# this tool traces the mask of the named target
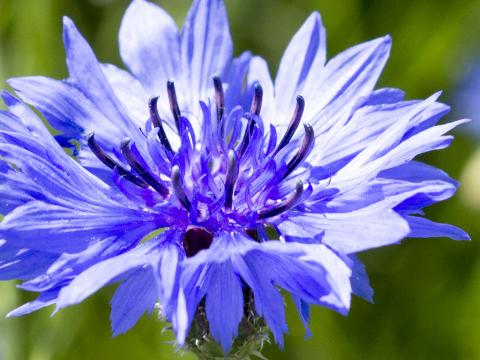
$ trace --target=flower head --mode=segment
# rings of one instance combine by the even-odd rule
[[[56,309],[79,303],[105,285],[115,282],[121,283],[112,300],[111,318],[114,335],[131,329],[141,315],[159,305],[163,316],[172,323],[179,344],[184,344],[201,317],[209,321],[205,330],[228,352],[243,321],[262,321],[281,345],[287,328],[280,288],[290,293],[306,326],[311,305],[324,305],[346,315],[352,293],[371,301],[372,293],[364,268],[354,253],[399,242],[405,237],[445,236],[465,240],[469,235],[450,225],[434,223],[422,216],[422,208],[453,195],[457,184],[439,169],[411,160],[418,154],[448,146],[453,137],[444,134],[463,121],[436,126],[449,107],[436,101],[439,93],[423,101],[406,101],[400,89],[373,89],[388,57],[391,39],[387,36],[352,47],[326,62],[325,33],[319,14],[312,14],[288,44],[274,82],[264,60],[247,52],[234,59],[226,14],[221,0],[195,0],[181,33],[163,10],[144,0],[134,0],[126,12],[120,30],[120,53],[129,71],[98,62],[91,49],[70,20],[64,18],[64,38],[69,78],[61,81],[43,77],[14,78],[9,83],[22,100],[38,109],[59,134],[52,138],[36,114],[7,91],[2,96],[10,111],[0,113],[0,145],[1,211],[6,215],[0,226],[0,279],[25,279],[20,288],[41,293],[38,299],[9,313],[16,317],[55,303]]]

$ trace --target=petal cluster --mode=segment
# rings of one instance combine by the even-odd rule
[[[200,306],[205,311],[211,335],[228,352],[245,315],[245,305],[252,297],[256,316],[262,317],[280,345],[287,330],[281,288],[291,295],[305,324],[309,323],[309,305],[322,305],[346,315],[352,293],[371,301],[373,293],[363,266],[354,254],[372,248],[398,243],[405,237],[443,237],[468,240],[468,235],[452,225],[434,223],[423,216],[422,208],[454,195],[457,183],[440,170],[412,159],[419,154],[447,147],[453,138],[446,133],[464,121],[436,125],[449,108],[437,101],[438,93],[425,100],[405,100],[402,90],[373,88],[388,58],[391,41],[388,36],[357,45],[326,61],[326,34],[317,12],[310,16],[291,40],[281,60],[277,76],[272,80],[265,60],[247,52],[234,59],[225,7],[220,0],[195,0],[180,32],[168,14],[146,0],[134,0],[126,11],[119,34],[120,52],[128,71],[100,62],[70,19],[64,18],[64,39],[69,77],[63,81],[39,76],[8,80],[22,101],[5,91],[1,96],[10,110],[0,112],[0,210],[5,216],[0,225],[0,280],[22,279],[21,289],[40,293],[37,299],[9,313],[16,317],[53,304],[58,309],[77,304],[107,284],[120,283],[112,301],[111,321],[115,336],[129,330],[141,316],[159,304],[163,316],[172,323],[179,345],[184,343]],[[41,120],[25,103],[35,107],[59,134],[52,137]]]

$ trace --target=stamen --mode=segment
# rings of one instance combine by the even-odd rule
[[[151,120],[154,127],[159,129],[158,133],[158,137],[161,143],[166,149],[172,153],[174,153],[174,152],[170,144],[163,127],[162,120],[159,115],[157,107],[158,99],[158,97],[153,97],[155,98],[150,99],[148,104],[150,115]]]
[[[213,80],[215,91],[215,96],[217,115],[217,121],[220,122],[223,116],[225,108],[224,97],[224,92],[222,83],[221,79],[217,76],[215,76],[214,78],[213,76]]]
[[[191,226],[186,230],[183,240],[183,245],[187,257],[191,257],[195,255],[200,251],[209,248],[213,241],[213,234],[204,228],[196,226]]]
[[[180,115],[181,115],[174,83],[172,80],[168,80],[170,81],[167,81],[167,92],[169,100],[171,112],[175,120],[176,125],[178,129],[178,127]]]
[[[121,144],[120,148],[123,155],[128,163],[147,184],[151,186],[159,193],[164,197],[168,196],[169,192],[167,187],[163,185],[154,178],[144,167],[138,160],[133,153],[130,144],[131,146],[132,139],[125,139]]]
[[[280,214],[286,211],[295,206],[303,193],[303,183],[299,181],[296,185],[295,191],[284,201],[276,206],[270,209],[262,211],[258,213],[258,218],[259,220],[275,216]]]
[[[254,83],[254,95],[252,101],[250,112],[258,116],[260,113],[262,105],[263,97],[263,89],[259,82]]]
[[[172,186],[176,196],[182,205],[183,205],[189,212],[191,208],[191,204],[185,193],[182,181],[179,167],[176,165],[172,167],[171,174]]]
[[[239,147],[238,153],[238,157],[241,158],[245,152],[250,142],[250,139],[253,134],[255,123],[254,119],[252,117],[248,117],[249,122],[246,126],[246,128],[243,136],[242,141]]]
[[[293,172],[298,165],[302,162],[308,153],[312,146],[314,142],[314,133],[313,129],[310,125],[304,124],[305,134],[301,145],[299,150],[287,165],[287,169],[285,173],[281,179],[284,179]]]
[[[141,178],[133,174],[122,165],[116,161],[108,154],[102,149],[95,139],[93,131],[88,137],[88,145],[91,150],[100,161],[112,170],[116,167],[119,175],[125,178],[135,184],[143,188],[147,188],[148,184]]]
[[[236,154],[233,150],[229,150],[228,155],[228,161],[226,178],[225,183],[225,209],[232,209],[233,205],[233,198],[235,185],[238,175],[238,171],[239,171],[238,167]]]
[[[263,89],[259,82],[256,82],[254,86],[254,94],[250,110],[250,113],[258,116],[261,110],[263,98]],[[252,116],[247,114],[247,118],[249,119],[249,123],[246,128],[239,150],[239,158],[242,157],[250,141],[250,139],[253,134],[255,126],[255,120]]]
[[[297,129],[302,117],[304,111],[305,103],[304,98],[299,95],[296,99],[297,104],[295,109],[293,115],[286,132],[278,146],[273,155],[274,156],[284,147],[290,142]]]

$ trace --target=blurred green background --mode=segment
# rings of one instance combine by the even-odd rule
[[[435,220],[456,224],[471,233],[473,242],[457,242],[444,239],[428,239],[406,240],[402,245],[371,251],[360,256],[366,263],[376,295],[374,305],[354,298],[350,315],[344,317],[323,308],[314,308],[311,327],[315,336],[305,341],[303,328],[291,303],[287,302],[290,330],[283,353],[274,345],[266,346],[265,357],[273,359],[480,359],[480,225],[480,151],[475,152],[480,143],[467,132],[458,131],[456,140],[449,149],[425,156],[425,160],[446,170],[454,177],[463,180],[458,197],[428,209],[428,216]],[[389,33],[393,36],[393,52],[379,85],[404,88],[409,98],[423,98],[440,89],[444,90],[441,100],[453,105],[454,110],[445,120],[477,116],[455,107],[458,91],[467,78],[465,70],[480,53],[480,0],[407,0],[226,0],[236,53],[247,49],[266,57],[274,74],[281,55],[291,36],[313,10],[320,11],[327,29],[329,57],[358,42]],[[179,357],[171,348],[172,333],[162,331],[163,324],[153,318],[144,317],[132,331],[112,339],[109,326],[109,301],[113,288],[106,289],[78,306],[63,310],[52,318],[48,309],[20,319],[4,319],[3,315],[32,296],[16,289],[13,283],[0,283],[0,359],[12,360],[83,359],[173,359]],[[61,37],[61,16],[70,16],[90,42],[100,60],[120,65],[117,44],[117,32],[123,13],[130,1],[123,0],[0,0],[0,78],[3,88],[8,77],[38,74],[61,78],[66,75]],[[182,23],[190,2],[185,0],[156,1]],[[480,87],[475,97],[480,104]],[[192,355],[186,354],[183,359],[194,359]]]

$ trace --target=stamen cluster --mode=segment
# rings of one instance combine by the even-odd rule
[[[266,226],[269,218],[279,215],[297,205],[309,195],[302,181],[298,181],[289,194],[281,191],[282,184],[304,161],[314,144],[314,132],[310,125],[304,124],[305,133],[302,140],[292,140],[301,121],[305,105],[303,97],[297,96],[295,109],[286,132],[277,145],[277,133],[273,126],[267,135],[260,116],[263,100],[263,89],[259,83],[255,83],[249,112],[236,107],[229,114],[225,114],[223,83],[219,77],[213,77],[213,86],[215,105],[214,112],[206,103],[202,103],[203,116],[201,133],[196,134],[190,120],[182,114],[178,102],[174,81],[168,81],[166,87],[171,113],[175,123],[176,136],[180,139],[179,149],[173,149],[157,107],[159,97],[152,98],[148,105],[152,127],[148,133],[149,147],[143,154],[130,137],[121,142],[119,156],[108,154],[96,141],[93,132],[88,138],[88,146],[101,162],[138,187],[154,189],[160,196],[162,201],[169,201],[173,195],[189,216],[187,235],[183,238],[187,255],[193,255],[212,244],[213,232],[226,228],[235,227],[246,231]],[[290,155],[295,147],[299,148],[294,155]]]

